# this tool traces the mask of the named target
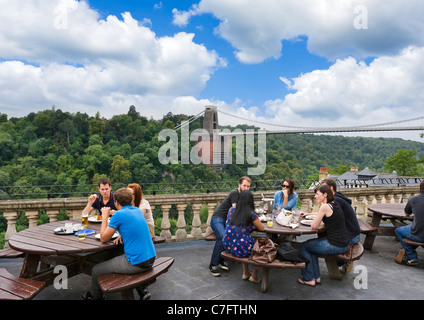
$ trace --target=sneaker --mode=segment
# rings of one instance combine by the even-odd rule
[[[219,267],[218,266],[210,265],[209,270],[210,268],[210,273],[215,277],[219,277],[220,275]]]
[[[140,300],[149,300],[151,296],[150,292],[148,291],[147,287],[142,287],[144,288],[136,288],[136,290],[138,293],[140,297]]]
[[[80,298],[83,300],[103,300],[105,299],[104,294],[101,298],[95,299],[91,292],[92,291],[87,291],[83,292],[80,296]]]
[[[219,263],[219,267],[222,269],[226,271],[229,271],[230,270],[226,262],[227,261],[221,261],[223,262]]]
[[[406,260],[405,250],[404,249],[400,249],[400,250],[396,258],[395,257],[395,262],[399,264],[402,264],[403,260]]]

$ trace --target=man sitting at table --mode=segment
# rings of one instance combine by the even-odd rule
[[[156,255],[154,246],[150,235],[148,226],[143,214],[140,209],[132,206],[132,193],[126,188],[121,188],[114,193],[115,206],[118,210],[112,216],[108,226],[108,219],[110,214],[111,208],[107,207],[102,208],[102,222],[100,234],[100,241],[105,242],[110,240],[116,231],[119,231],[124,244],[124,254],[96,265],[92,270],[91,291],[85,292],[80,296],[84,300],[96,300],[103,299],[103,295],[100,287],[98,283],[98,277],[111,273],[132,274],[143,272],[151,268],[155,260]]]
[[[418,265],[418,257],[416,251],[416,246],[405,244],[403,241],[404,237],[410,240],[423,243],[424,241],[424,180],[422,180],[420,184],[420,194],[417,195],[410,198],[407,203],[404,210],[407,217],[414,213],[414,219],[412,224],[396,228],[395,231],[396,235],[400,242],[402,248],[395,259],[395,262],[410,266],[414,266]]]
[[[98,185],[100,195],[93,194],[89,196],[87,205],[82,211],[90,213],[92,209],[96,209],[100,212],[103,207],[109,207],[113,210],[117,210],[115,206],[114,201],[113,193],[111,190],[111,184],[108,178],[103,178],[99,180]]]

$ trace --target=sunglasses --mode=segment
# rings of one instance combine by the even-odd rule
[[[287,185],[282,185],[283,188],[289,188],[291,186]]]

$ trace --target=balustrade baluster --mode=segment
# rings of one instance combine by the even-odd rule
[[[171,239],[171,235],[170,228],[171,227],[169,219],[169,210],[171,209],[171,205],[161,205],[161,206],[163,217],[161,225],[161,231],[160,236],[165,238],[167,239]]]
[[[202,231],[200,227],[201,226],[200,211],[203,205],[203,203],[194,203],[193,205],[192,203],[193,215],[192,227],[191,236],[192,236],[194,240],[201,239],[203,238],[202,233]]]
[[[16,233],[16,220],[18,216],[19,211],[6,211],[2,213],[4,214],[3,215],[7,221],[7,229],[5,235],[5,240],[9,240],[12,235]]]
[[[178,228],[175,234],[176,240],[177,241],[182,241],[186,240],[187,236],[187,233],[185,229],[186,227],[186,223],[184,215],[187,204],[179,204],[177,205],[178,213],[177,228]]]

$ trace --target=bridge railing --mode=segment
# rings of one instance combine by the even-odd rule
[[[210,226],[210,220],[215,208],[227,196],[227,192],[213,193],[182,194],[150,195],[144,196],[150,203],[153,210],[160,205],[162,213],[162,218],[160,235],[164,237],[169,241],[181,241],[203,239],[205,233]],[[12,200],[0,200],[0,210],[7,221],[7,230],[5,236],[6,241],[16,232],[16,221],[20,212],[24,213],[29,222],[29,227],[36,226],[38,217],[41,210],[45,211],[51,222],[57,221],[60,210],[65,210],[70,219],[80,218],[82,210],[87,203],[87,197],[81,198],[30,199]],[[381,202],[392,203],[406,202],[411,196],[419,193],[419,186],[400,186],[341,189],[344,194],[352,200],[352,205],[358,216],[366,216],[368,205]],[[309,190],[298,190],[299,200],[299,205],[304,212],[312,212],[317,210],[318,206],[314,198],[314,191]],[[178,210],[177,229],[175,233],[171,234],[170,209],[174,204]],[[260,192],[253,192],[256,206],[262,205],[262,195],[267,198],[273,197],[276,190]],[[186,208],[190,203],[192,210],[191,228],[187,228],[187,223],[185,216]],[[200,211],[206,205],[208,216],[206,223],[202,224],[200,217]]]

